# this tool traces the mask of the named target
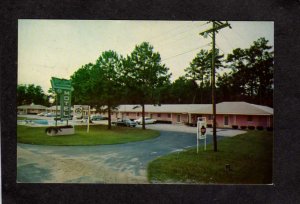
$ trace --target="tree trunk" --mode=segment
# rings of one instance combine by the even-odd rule
[[[141,103],[142,107],[142,129],[145,130],[146,129],[145,126],[145,107],[144,106],[146,105],[142,104]]]
[[[192,100],[192,104],[195,104],[196,96],[196,91],[195,93]]]
[[[108,104],[108,128],[110,131],[111,127],[111,106],[109,102]]]

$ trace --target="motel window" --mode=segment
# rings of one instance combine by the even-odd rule
[[[159,117],[161,117],[161,114],[159,113],[156,115]]]
[[[137,113],[138,118],[139,117],[139,113]]]
[[[247,121],[251,122],[252,120],[253,122],[253,117],[254,116],[250,115],[247,117]]]
[[[129,116],[129,113],[126,113],[126,116]]]
[[[168,118],[171,118],[171,114],[168,114]]]
[[[212,115],[208,115],[208,120],[212,120]]]
[[[178,114],[177,117],[177,122],[180,122],[181,120],[181,115]]]
[[[153,116],[153,114],[150,114],[150,118],[154,117]]]

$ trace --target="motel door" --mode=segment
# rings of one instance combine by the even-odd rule
[[[181,118],[179,113],[177,116],[177,122],[181,122]]]
[[[228,115],[224,115],[224,126],[228,126],[229,124],[229,119]]]

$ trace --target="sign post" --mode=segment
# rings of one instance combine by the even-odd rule
[[[57,112],[57,107],[58,97],[59,95],[60,103],[60,120],[65,121],[67,121],[67,125],[68,125],[68,121],[71,117],[70,112],[71,114],[71,91],[73,91],[73,88],[70,80],[55,78],[57,77],[52,77],[51,80],[51,84],[52,88],[55,92],[57,96],[56,99],[56,127],[57,125],[57,119],[58,121]]]
[[[90,119],[90,106],[88,106],[88,122],[87,133],[89,133],[89,129]]]
[[[90,106],[88,105],[74,105],[74,117],[77,118],[82,118],[82,121],[87,115],[87,132],[89,132],[89,128],[90,114]]]
[[[206,130],[207,126],[206,121],[206,117],[198,117],[197,122],[197,153],[198,155],[199,141],[199,140],[203,139],[204,141],[204,150],[206,150]]]

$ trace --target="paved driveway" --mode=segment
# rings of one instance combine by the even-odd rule
[[[86,146],[48,146],[21,144],[17,144],[17,182],[44,183],[148,183],[146,172],[147,164],[152,160],[160,156],[174,152],[178,152],[182,150],[196,145],[196,134],[185,132],[161,131],[161,135],[154,139],[138,142],[124,144],[110,145]],[[213,137],[209,136],[207,142],[211,143]],[[224,137],[217,137],[220,139]]]

